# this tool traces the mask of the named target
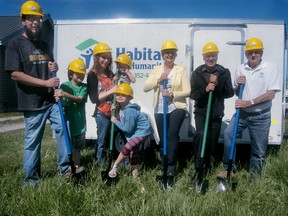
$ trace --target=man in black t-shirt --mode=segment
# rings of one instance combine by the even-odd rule
[[[47,44],[40,40],[43,13],[41,8],[37,2],[31,0],[24,3],[21,8],[21,20],[25,30],[23,34],[11,40],[6,47],[5,64],[5,71],[10,74],[12,79],[16,81],[17,85],[18,103],[18,107],[19,111],[23,111],[26,127],[25,131],[24,152],[24,166],[25,174],[24,185],[34,185],[40,182],[41,159],[40,156],[41,144],[46,122],[48,118],[51,123],[51,128],[55,131],[58,147],[58,167],[61,174],[65,175],[70,169],[68,156],[60,116],[59,109],[54,99],[54,92],[53,88],[59,86],[60,82],[58,78],[51,76],[51,71],[58,71],[58,65],[53,61],[53,56],[50,52]]]

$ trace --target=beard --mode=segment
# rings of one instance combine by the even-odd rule
[[[27,37],[31,40],[39,40],[41,37],[41,29],[37,30],[39,31],[33,32],[25,26],[25,30]]]

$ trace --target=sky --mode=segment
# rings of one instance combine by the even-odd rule
[[[49,13],[53,19],[98,19],[121,18],[229,18],[279,20],[283,20],[288,24],[288,0],[204,0],[123,0],[36,0],[41,6],[44,13]],[[19,15],[20,9],[25,0],[2,0],[0,4],[0,16],[12,16]]]
[[[35,0],[41,5],[44,14],[50,13],[52,20],[75,19],[102,19],[125,18],[216,18],[266,20],[276,20],[284,21],[287,25],[288,21],[288,0]],[[27,0],[0,0],[0,16],[18,16],[22,5]],[[288,40],[287,41],[286,46],[287,48]],[[286,27],[286,34],[287,32],[287,26]]]

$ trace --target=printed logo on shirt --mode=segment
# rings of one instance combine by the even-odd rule
[[[265,76],[264,72],[260,72],[259,77],[260,78],[264,78]]]
[[[29,60],[32,62],[39,61],[43,61],[47,62],[49,60],[49,56],[46,54],[32,54],[34,55],[29,55]]]

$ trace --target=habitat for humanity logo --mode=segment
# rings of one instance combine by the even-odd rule
[[[149,47],[141,47],[143,48],[136,47],[132,47],[132,49],[127,49],[123,47],[117,47],[116,50],[116,56],[120,55],[125,53],[130,56],[131,60],[133,61],[132,65],[132,69],[141,70],[149,70],[153,69],[154,66],[162,64],[161,63],[161,53],[158,51],[153,50],[153,48]],[[84,59],[85,65],[86,63],[86,68],[89,68],[93,54],[93,49],[90,47],[94,46],[99,43],[99,42],[91,38],[90,38],[86,40],[85,40],[75,47],[78,50],[82,52],[80,55],[82,60]]]
[[[93,49],[90,47],[94,46],[94,45],[99,43],[99,42],[91,38],[90,38],[86,40],[75,47],[77,49],[82,52],[84,52],[79,55],[83,58],[84,58],[84,61],[86,65],[86,68],[89,68],[90,66],[91,57],[93,56]]]

